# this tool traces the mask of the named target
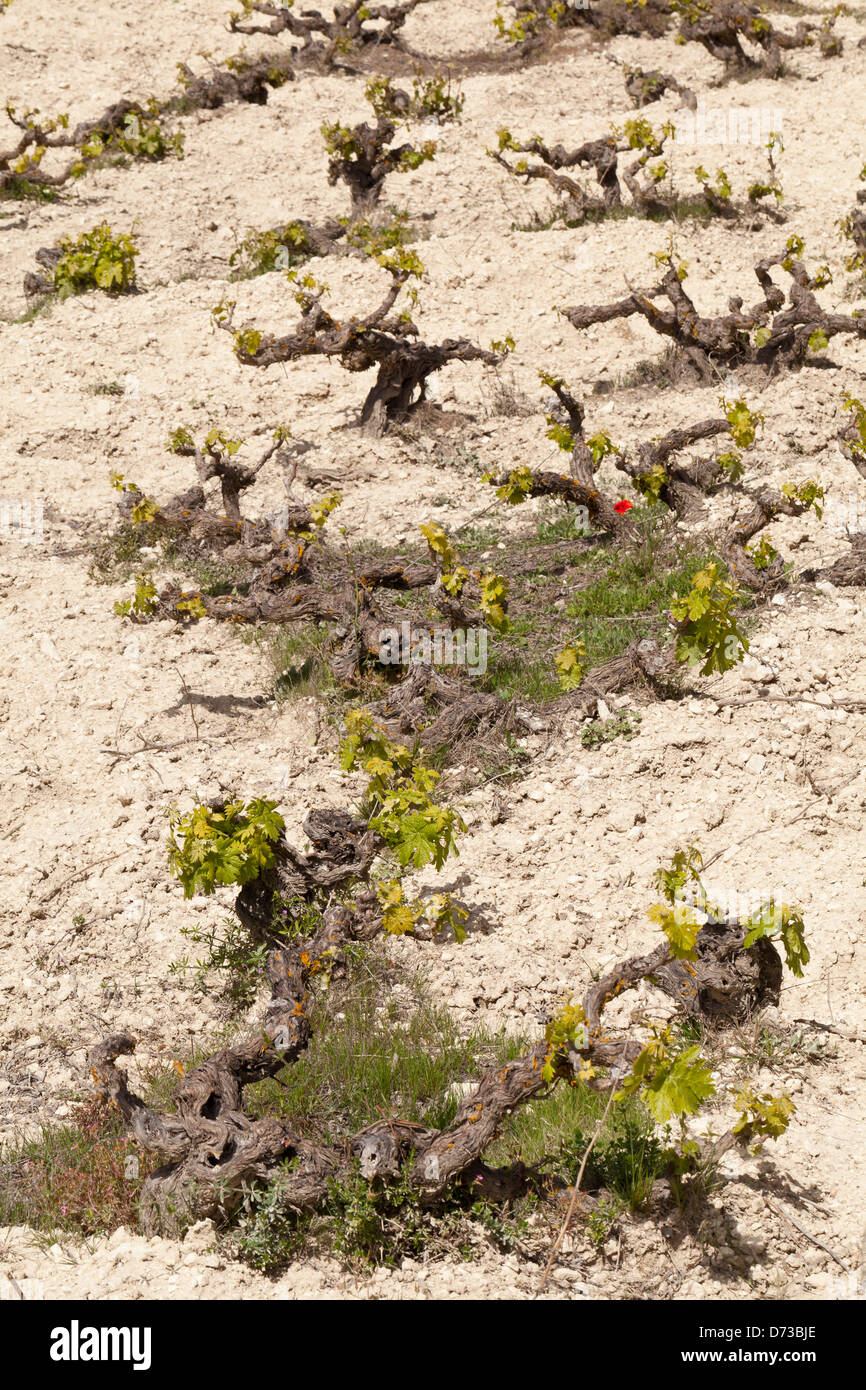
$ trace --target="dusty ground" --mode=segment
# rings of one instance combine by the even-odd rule
[[[0,222],[0,497],[44,503],[43,542],[0,537],[3,864],[0,868],[0,1140],[67,1115],[70,1098],[86,1087],[85,1050],[102,1030],[129,1029],[142,1040],[132,1071],[181,1054],[224,1022],[221,1007],[168,974],[191,914],[218,923],[233,894],[187,903],[165,869],[165,808],[220,791],[277,796],[291,831],[314,803],[344,804],[356,785],[334,769],[333,740],[310,704],[276,706],[266,698],[272,673],[260,652],[214,624],[129,627],[111,613],[130,586],[101,586],[88,577],[89,541],[110,527],[115,507],[107,473],[116,468],[156,498],[190,483],[187,462],[164,451],[165,436],[180,423],[248,438],[284,422],[313,448],[304,459],[336,474],[345,499],[340,519],[353,535],[402,540],[423,520],[513,523],[461,462],[468,450],[493,469],[548,460],[538,366],[560,372],[588,402],[588,423],[627,443],[715,412],[715,390],[627,390],[592,398],[592,385],[658,351],[645,325],[623,320],[578,336],[553,306],[606,301],[650,276],[668,228],[632,220],[531,235],[510,229],[547,200],[511,180],[484,155],[500,126],[577,144],[632,114],[618,68],[577,35],[547,65],[465,78],[463,121],[436,131],[437,160],[388,184],[388,197],[417,217],[431,211],[419,323],[425,336],[515,337],[518,346],[499,382],[475,366],[453,366],[437,382],[443,405],[474,417],[444,438],[371,442],[350,427],[367,382],[322,361],[252,372],[235,362],[228,337],[211,332],[208,310],[223,297],[236,233],[299,216],[341,215],[346,194],[326,184],[320,122],[362,118],[364,78],[302,76],[257,106],[187,117],[184,161],[94,172],[57,205],[3,204]],[[803,906],[813,960],[802,983],[787,978],[778,1019],[827,1023],[825,1058],[756,1077],[795,1096],[796,1122],[764,1158],[739,1165],[718,1197],[715,1242],[676,1241],[647,1221],[626,1222],[621,1249],[593,1259],[565,1251],[552,1287],[555,1297],[862,1298],[866,1226],[866,925],[863,918],[866,715],[833,708],[834,700],[866,696],[863,592],[823,586],[773,604],[753,638],[753,663],[701,687],[712,698],[647,707],[638,739],[585,752],[576,722],[527,737],[528,775],[500,792],[507,818],[492,826],[489,788],[466,798],[470,831],[446,877],[485,922],[461,947],[394,943],[461,1016],[531,1030],[563,995],[652,939],[650,874],[686,842],[717,858],[706,878],[715,894],[775,892]],[[845,247],[835,223],[850,209],[864,159],[864,15],[843,17],[844,56],[794,53],[786,80],[715,88],[722,67],[694,45],[616,38],[606,49],[625,61],[675,72],[710,105],[752,104],[782,109],[786,227],[684,223],[676,232],[692,295],[710,312],[739,292],[751,303],[753,262],[799,232],[811,264],[827,262],[837,276],[821,302],[843,305]],[[513,1256],[403,1270],[360,1282],[324,1261],[270,1281],[222,1258],[200,1227],[180,1246],[119,1231],[107,1242],[42,1250],[21,1227],[0,1233],[0,1273],[52,1297],[529,1297],[538,1269]],[[92,0],[18,0],[0,20],[2,89],[13,105],[84,118],[123,95],[167,94],[178,62],[240,46],[225,30],[226,0],[169,4],[137,13]],[[748,392],[767,419],[753,465],[770,483],[816,475],[864,514],[866,485],[836,447],[843,392],[866,396],[866,344],[834,339],[831,362]],[[21,283],[37,249],[103,220],[138,237],[140,296],[84,296],[25,323]],[[414,15],[405,34],[418,49],[456,55],[492,46],[492,0],[437,0]],[[798,568],[836,559],[846,544],[837,530],[812,518],[773,525],[771,539]],[[295,318],[287,284],[271,274],[232,286],[239,316],[275,329]],[[759,149],[678,151],[676,169],[724,163],[738,193],[764,170]],[[323,271],[337,303],[374,305],[382,287],[371,269],[329,262]],[[265,512],[282,501],[280,479],[261,479],[247,507]],[[529,398],[532,414],[500,414],[501,380]],[[716,703],[767,689],[803,702]],[[203,702],[195,739],[180,674]],[[108,380],[127,384],[122,398],[91,393]],[[677,108],[670,96],[648,112],[654,122]]]

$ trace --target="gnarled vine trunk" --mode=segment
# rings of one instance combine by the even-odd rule
[[[396,1118],[379,1121],[331,1146],[306,1139],[290,1120],[251,1117],[244,1109],[244,1089],[296,1063],[311,1042],[310,998],[319,981],[329,982],[343,971],[346,942],[368,939],[380,928],[372,892],[359,903],[330,906],[316,935],[273,947],[266,960],[271,996],[262,1023],[244,1042],[214,1054],[183,1077],[173,1094],[174,1114],[156,1113],[131,1091],[116,1059],[135,1050],[135,1038],[120,1032],[104,1039],[91,1050],[90,1065],[96,1091],[116,1106],[140,1146],[165,1160],[144,1182],[140,1217],[145,1232],[177,1233],[203,1217],[224,1225],[232,1219],[250,1188],[275,1185],[278,1203],[298,1212],[320,1209],[327,1203],[331,1180],[357,1171],[370,1182],[389,1182],[399,1177],[424,1206],[436,1206],[453,1184],[469,1186],[493,1201],[516,1196],[537,1179],[520,1164],[494,1170],[483,1157],[508,1115],[561,1080],[573,1081],[588,1063],[615,1069],[612,1085],[642,1047],[632,1036],[615,1036],[602,1017],[610,1000],[646,980],[679,1002],[685,1013],[719,1021],[739,1019],[779,997],[781,963],[774,946],[764,938],[746,952],[738,924],[709,923],[699,932],[695,963],[674,960],[667,944],[618,964],[585,994],[586,1035],[581,1049],[541,1041],[520,1058],[486,1069],[448,1126],[438,1131]],[[240,891],[238,914],[254,941],[268,940],[274,888],[309,898],[315,889],[364,878],[377,848],[376,835],[347,812],[316,812],[304,827],[314,846],[312,854],[303,855],[280,839],[274,868]]]

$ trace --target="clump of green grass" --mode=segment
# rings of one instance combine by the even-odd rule
[[[315,694],[325,699],[335,691],[335,681],[324,656],[324,644],[327,637],[327,626],[322,624],[294,624],[258,633],[257,640],[264,649],[273,669],[274,679],[274,692],[278,702]]]
[[[584,533],[581,529],[574,511],[558,508],[547,515],[543,515],[538,518],[536,524],[536,539],[539,544],[550,544],[560,541],[578,540],[584,537]]]
[[[245,596],[249,589],[249,572],[247,567],[228,561],[216,558],[185,557],[179,557],[175,560],[190,577],[195,588],[207,596],[214,597],[226,595],[236,595]],[[172,548],[166,546],[163,555],[164,562],[170,563],[176,559]]]
[[[57,300],[53,294],[47,293],[35,295],[29,303],[27,308],[19,315],[12,317],[4,317],[3,321],[16,325],[20,325],[32,322],[38,318],[48,317],[51,313]]]
[[[561,691],[554,663],[558,643],[548,637],[546,641],[539,642],[538,623],[530,617],[511,616],[507,647],[500,643],[488,657],[487,685],[502,699],[519,699],[526,702],[543,703],[556,697]]]
[[[28,1225],[52,1239],[59,1233],[90,1236],[137,1224],[138,1197],[145,1175],[158,1165],[158,1158],[139,1149],[116,1112],[95,1097],[76,1107],[70,1122],[54,1127],[43,1124],[40,1135],[5,1151],[0,1162],[0,1225]]]
[[[681,379],[683,372],[682,358],[678,348],[671,346],[666,348],[656,357],[642,360],[618,373],[610,380],[599,379],[594,385],[593,394],[605,394],[615,391],[651,386],[657,389],[668,389]]]
[[[567,605],[566,613],[575,623],[575,635],[583,640],[587,653],[587,665],[591,668],[620,656],[633,641],[648,638],[661,639],[667,632],[666,612],[675,596],[690,589],[695,574],[716,558],[686,543],[665,555],[652,533],[647,533],[643,543],[637,549],[616,551],[601,574],[589,585],[576,593]]]
[[[529,220],[521,224],[513,223],[512,230],[529,233],[542,232],[557,226],[572,229],[587,225],[628,220],[649,221],[660,223],[671,221],[678,223],[687,218],[691,218],[704,226],[720,215],[701,194],[673,196],[665,208],[657,207],[643,208],[628,204],[620,204],[607,208],[589,208],[576,217],[569,217],[564,208],[551,205],[544,213],[533,213]]]
[[[641,534],[635,546],[614,550],[602,542],[573,546],[563,580],[550,574],[550,556],[539,557],[539,570],[510,577],[507,559],[503,559],[503,572],[509,582],[509,615],[512,630],[502,639],[496,640],[488,657],[487,686],[501,696],[542,703],[562,694],[555,665],[555,654],[571,642],[582,641],[586,651],[585,664],[588,670],[622,655],[633,641],[652,638],[661,643],[670,638],[667,613],[674,595],[689,591],[694,575],[716,557],[688,543],[672,544],[670,531],[649,508],[639,507],[633,513]],[[582,539],[572,516],[538,524],[538,541],[567,544]],[[512,560],[518,551],[512,547],[507,556]]]
[[[383,953],[367,950],[356,955],[349,984],[336,1009],[332,999],[318,1000],[312,1011],[313,1040],[303,1057],[275,1077],[247,1089],[246,1096],[250,1114],[289,1116],[303,1131],[331,1144],[390,1114],[436,1128],[447,1126],[455,1114],[460,1099],[452,1087],[478,1074],[483,1067],[518,1056],[521,1041],[477,1027],[464,1036],[448,1010],[433,1003],[418,981],[407,981],[411,998],[401,1006],[389,992],[395,979]]]
[[[549,1098],[533,1102],[516,1110],[485,1157],[488,1163],[504,1165],[520,1159],[529,1166],[544,1164],[549,1177],[569,1187],[576,1181],[585,1151],[606,1107],[607,1096],[580,1083],[572,1087],[559,1086]],[[587,1163],[581,1187],[589,1193],[604,1188],[634,1211],[647,1204],[653,1187],[667,1160],[664,1146],[645,1107],[636,1100],[630,1099],[614,1104]]]

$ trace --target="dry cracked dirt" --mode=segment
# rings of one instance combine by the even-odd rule
[[[654,279],[653,252],[664,251],[672,224],[630,217],[520,231],[551,204],[550,188],[511,179],[487,154],[501,127],[573,147],[636,115],[623,85],[622,63],[671,72],[709,107],[746,105],[781,113],[784,226],[760,215],[673,224],[690,295],[710,313],[751,290],[754,263],[796,233],[834,277],[820,301],[848,313],[857,303],[839,222],[851,209],[866,156],[866,10],[840,15],[841,56],[798,48],[776,81],[757,70],[741,85],[702,46],[661,38],[571,31],[519,63],[495,34],[493,0],[429,0],[400,31],[412,49],[449,65],[466,100],[458,122],[411,124],[412,138],[437,140],[435,159],[389,179],[384,200],[407,210],[425,271],[415,318],[427,342],[463,335],[484,346],[513,334],[515,349],[499,368],[456,362],[430,381],[438,419],[373,437],[356,424],[371,377],[313,357],[256,371],[239,363],[209,311],[230,295],[238,321],[281,332],[298,314],[282,273],[231,281],[230,254],[248,229],[346,215],[346,187],[328,184],[321,123],[366,119],[365,86],[376,60],[327,72],[304,68],[266,100],[180,115],[184,158],[94,168],[53,201],[0,201],[0,493],[7,508],[0,543],[2,858],[0,945],[0,1138],[7,1156],[49,1127],[66,1125],[90,1090],[87,1051],[105,1032],[133,1032],[132,1083],[243,1026],[220,990],[169,968],[191,950],[180,928],[218,929],[232,909],[232,887],[187,902],[166,861],[167,810],[226,795],[275,799],[295,843],[310,807],[352,805],[363,779],[339,769],[333,703],[279,689],[267,650],[232,624],[127,621],[112,612],[131,584],[94,571],[94,551],[117,524],[116,470],[158,501],[193,484],[191,462],[164,447],[177,425],[263,444],[279,422],[302,444],[292,497],[306,503],[339,489],[343,506],[327,524],[353,543],[411,544],[422,522],[495,531],[494,557],[519,533],[563,514],[543,498],[512,509],[481,482],[481,473],[556,466],[539,367],[562,376],[586,406],[588,426],[626,446],[716,413],[719,384],[629,384],[629,371],[661,350],[645,322],[625,317],[578,334],[556,307],[609,302]],[[866,483],[837,443],[845,396],[866,397],[866,340],[838,336],[819,362],[742,383],[745,398],[765,419],[749,463],[763,486],[817,476],[840,507],[774,520],[765,533],[782,555],[790,581],[750,619],[748,659],[665,700],[637,687],[609,697],[601,715],[640,710],[637,736],[587,748],[583,715],[535,712],[507,774],[488,779],[470,742],[453,797],[468,827],[442,874],[419,870],[406,883],[456,893],[470,912],[467,941],[389,937],[386,949],[466,1031],[481,1025],[535,1038],[563,998],[655,941],[653,871],[688,843],[701,848],[710,895],[777,896],[802,908],[811,958],[802,980],[786,973],[779,1003],[713,1063],[717,1092],[702,1125],[724,1128],[750,1037],[770,1038],[748,1075],[757,1090],[787,1091],[797,1108],[788,1130],[759,1155],[732,1159],[692,1225],[627,1209],[600,1243],[577,1226],[560,1249],[545,1295],[557,1299],[858,1299],[866,1293],[866,867],[866,677],[864,588],[796,579],[835,562],[849,546],[840,517],[866,516]],[[538,1290],[545,1245],[423,1256],[371,1272],[345,1266],[332,1251],[302,1254],[271,1276],[245,1265],[205,1222],[179,1240],[141,1235],[132,1217],[112,1233],[38,1232],[20,1222],[0,1230],[0,1277],[50,1298],[531,1298]],[[69,112],[71,126],[121,98],[171,94],[178,63],[291,47],[288,38],[244,38],[227,30],[227,0],[180,0],[136,11],[99,0],[17,0],[0,15],[1,90],[17,111]],[[138,294],[78,294],[29,314],[22,283],[38,251],[105,221],[138,243]],[[369,313],[384,291],[376,265],[336,254],[314,264],[336,304]],[[759,146],[674,147],[676,176],[723,163],[738,196],[767,166]],[[261,517],[285,504],[284,478],[265,469],[243,501]],[[617,1026],[640,1025],[652,1003],[644,986],[616,1004]],[[719,496],[687,528],[696,537],[742,502]],[[6,503],[42,506],[42,534],[25,534]],[[597,478],[610,495],[639,497],[607,458]],[[660,126],[681,104],[672,90],[641,113]],[[773,22],[791,27],[802,6],[774,6]],[[157,586],[180,573],[152,555]],[[16,128],[1,120],[0,149],[15,144]]]

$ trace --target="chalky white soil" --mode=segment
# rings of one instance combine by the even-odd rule
[[[617,37],[602,49],[574,34],[547,64],[466,77],[463,120],[436,131],[437,159],[389,183],[385,199],[429,219],[419,325],[426,338],[467,335],[484,344],[511,331],[518,346],[498,380],[477,366],[453,366],[437,379],[440,401],[472,418],[447,435],[372,442],[351,426],[369,381],[320,360],[257,371],[239,366],[208,313],[230,290],[240,321],[280,329],[296,317],[288,286],[279,274],[227,285],[235,235],[292,218],[343,214],[346,191],[327,185],[321,121],[363,119],[365,77],[302,75],[259,107],[242,105],[184,118],[185,159],[91,173],[57,204],[0,205],[0,497],[44,503],[43,542],[0,537],[0,823],[0,1139],[5,1142],[68,1115],[72,1096],[87,1092],[86,1050],[102,1032],[129,1029],[140,1039],[131,1077],[218,1034],[225,1006],[168,972],[187,948],[180,927],[222,921],[233,893],[187,903],[166,870],[164,809],[220,792],[277,796],[291,833],[312,806],[350,804],[359,783],[336,770],[333,732],[310,701],[276,707],[266,658],[226,626],[125,625],[111,610],[130,586],[101,586],[88,577],[90,543],[114,524],[113,469],[158,499],[191,483],[189,462],[167,454],[163,442],[179,423],[249,439],[283,422],[311,446],[303,464],[338,481],[349,534],[399,542],[426,520],[527,525],[531,508],[510,514],[461,461],[471,451],[492,470],[550,461],[538,367],[559,372],[587,402],[587,424],[627,444],[716,412],[716,389],[628,390],[593,396],[591,387],[659,351],[646,325],[625,319],[578,335],[553,306],[605,302],[651,277],[669,228],[635,220],[530,235],[513,229],[547,198],[512,181],[484,154],[501,126],[576,145],[632,115],[620,72],[604,55],[678,74],[710,106],[750,104],[782,110],[785,228],[763,221],[676,229],[692,295],[706,312],[723,311],[730,295],[756,296],[752,265],[795,231],[806,239],[808,261],[834,270],[821,302],[848,309],[840,220],[851,207],[866,154],[866,15],[842,17],[843,57],[794,52],[786,79],[717,88],[723,69],[697,46]],[[548,1292],[557,1298],[858,1298],[866,1286],[866,1039],[864,882],[866,716],[833,703],[866,696],[866,594],[825,585],[776,600],[753,633],[752,660],[723,678],[698,683],[708,698],[645,707],[639,738],[585,752],[576,719],[525,738],[531,757],[524,780],[464,798],[469,831],[443,877],[472,909],[475,926],[464,946],[398,940],[391,947],[461,1019],[532,1032],[564,994],[653,940],[651,872],[686,842],[701,845],[714,894],[775,892],[803,906],[812,960],[802,983],[787,974],[778,1021],[815,1020],[837,1031],[798,1024],[805,1038],[827,1043],[822,1059],[756,1073],[757,1087],[788,1088],[798,1108],[790,1130],[760,1158],[736,1164],[712,1201],[714,1241],[701,1243],[641,1217],[622,1221],[622,1240],[597,1253],[581,1238],[564,1248]],[[39,1247],[23,1227],[0,1232],[0,1275],[47,1297],[531,1297],[539,1266],[490,1251],[471,1264],[441,1262],[355,1279],[330,1261],[301,1262],[273,1281],[225,1258],[208,1228],[195,1227],[182,1246],[120,1230],[107,1241]],[[17,0],[0,19],[0,90],[16,107],[69,112],[73,124],[124,95],[168,94],[179,62],[236,52],[241,42],[224,29],[228,0],[182,0],[132,9],[102,0]],[[812,367],[748,391],[767,421],[749,465],[768,484],[815,476],[866,515],[866,485],[836,446],[844,392],[866,398],[866,344],[834,339],[828,367]],[[22,281],[37,249],[103,221],[137,236],[141,295],[73,298],[24,324]],[[414,15],[404,32],[417,49],[456,55],[493,47],[493,0],[435,0]],[[769,537],[796,569],[833,561],[847,546],[838,528],[813,516],[772,525]],[[336,260],[317,267],[339,307],[372,308],[383,288],[376,268]],[[738,196],[764,170],[760,149],[675,150],[676,174],[724,163]],[[247,497],[247,510],[264,514],[283,499],[281,478],[264,476]],[[530,414],[501,414],[502,382],[528,398]],[[200,697],[196,740],[180,678]],[[723,1069],[712,1125],[729,1119]],[[640,991],[619,1005],[621,1022],[647,1004]],[[92,395],[107,380],[128,384],[124,397]],[[646,113],[655,124],[677,108],[670,96]],[[2,118],[0,149],[15,137]]]

